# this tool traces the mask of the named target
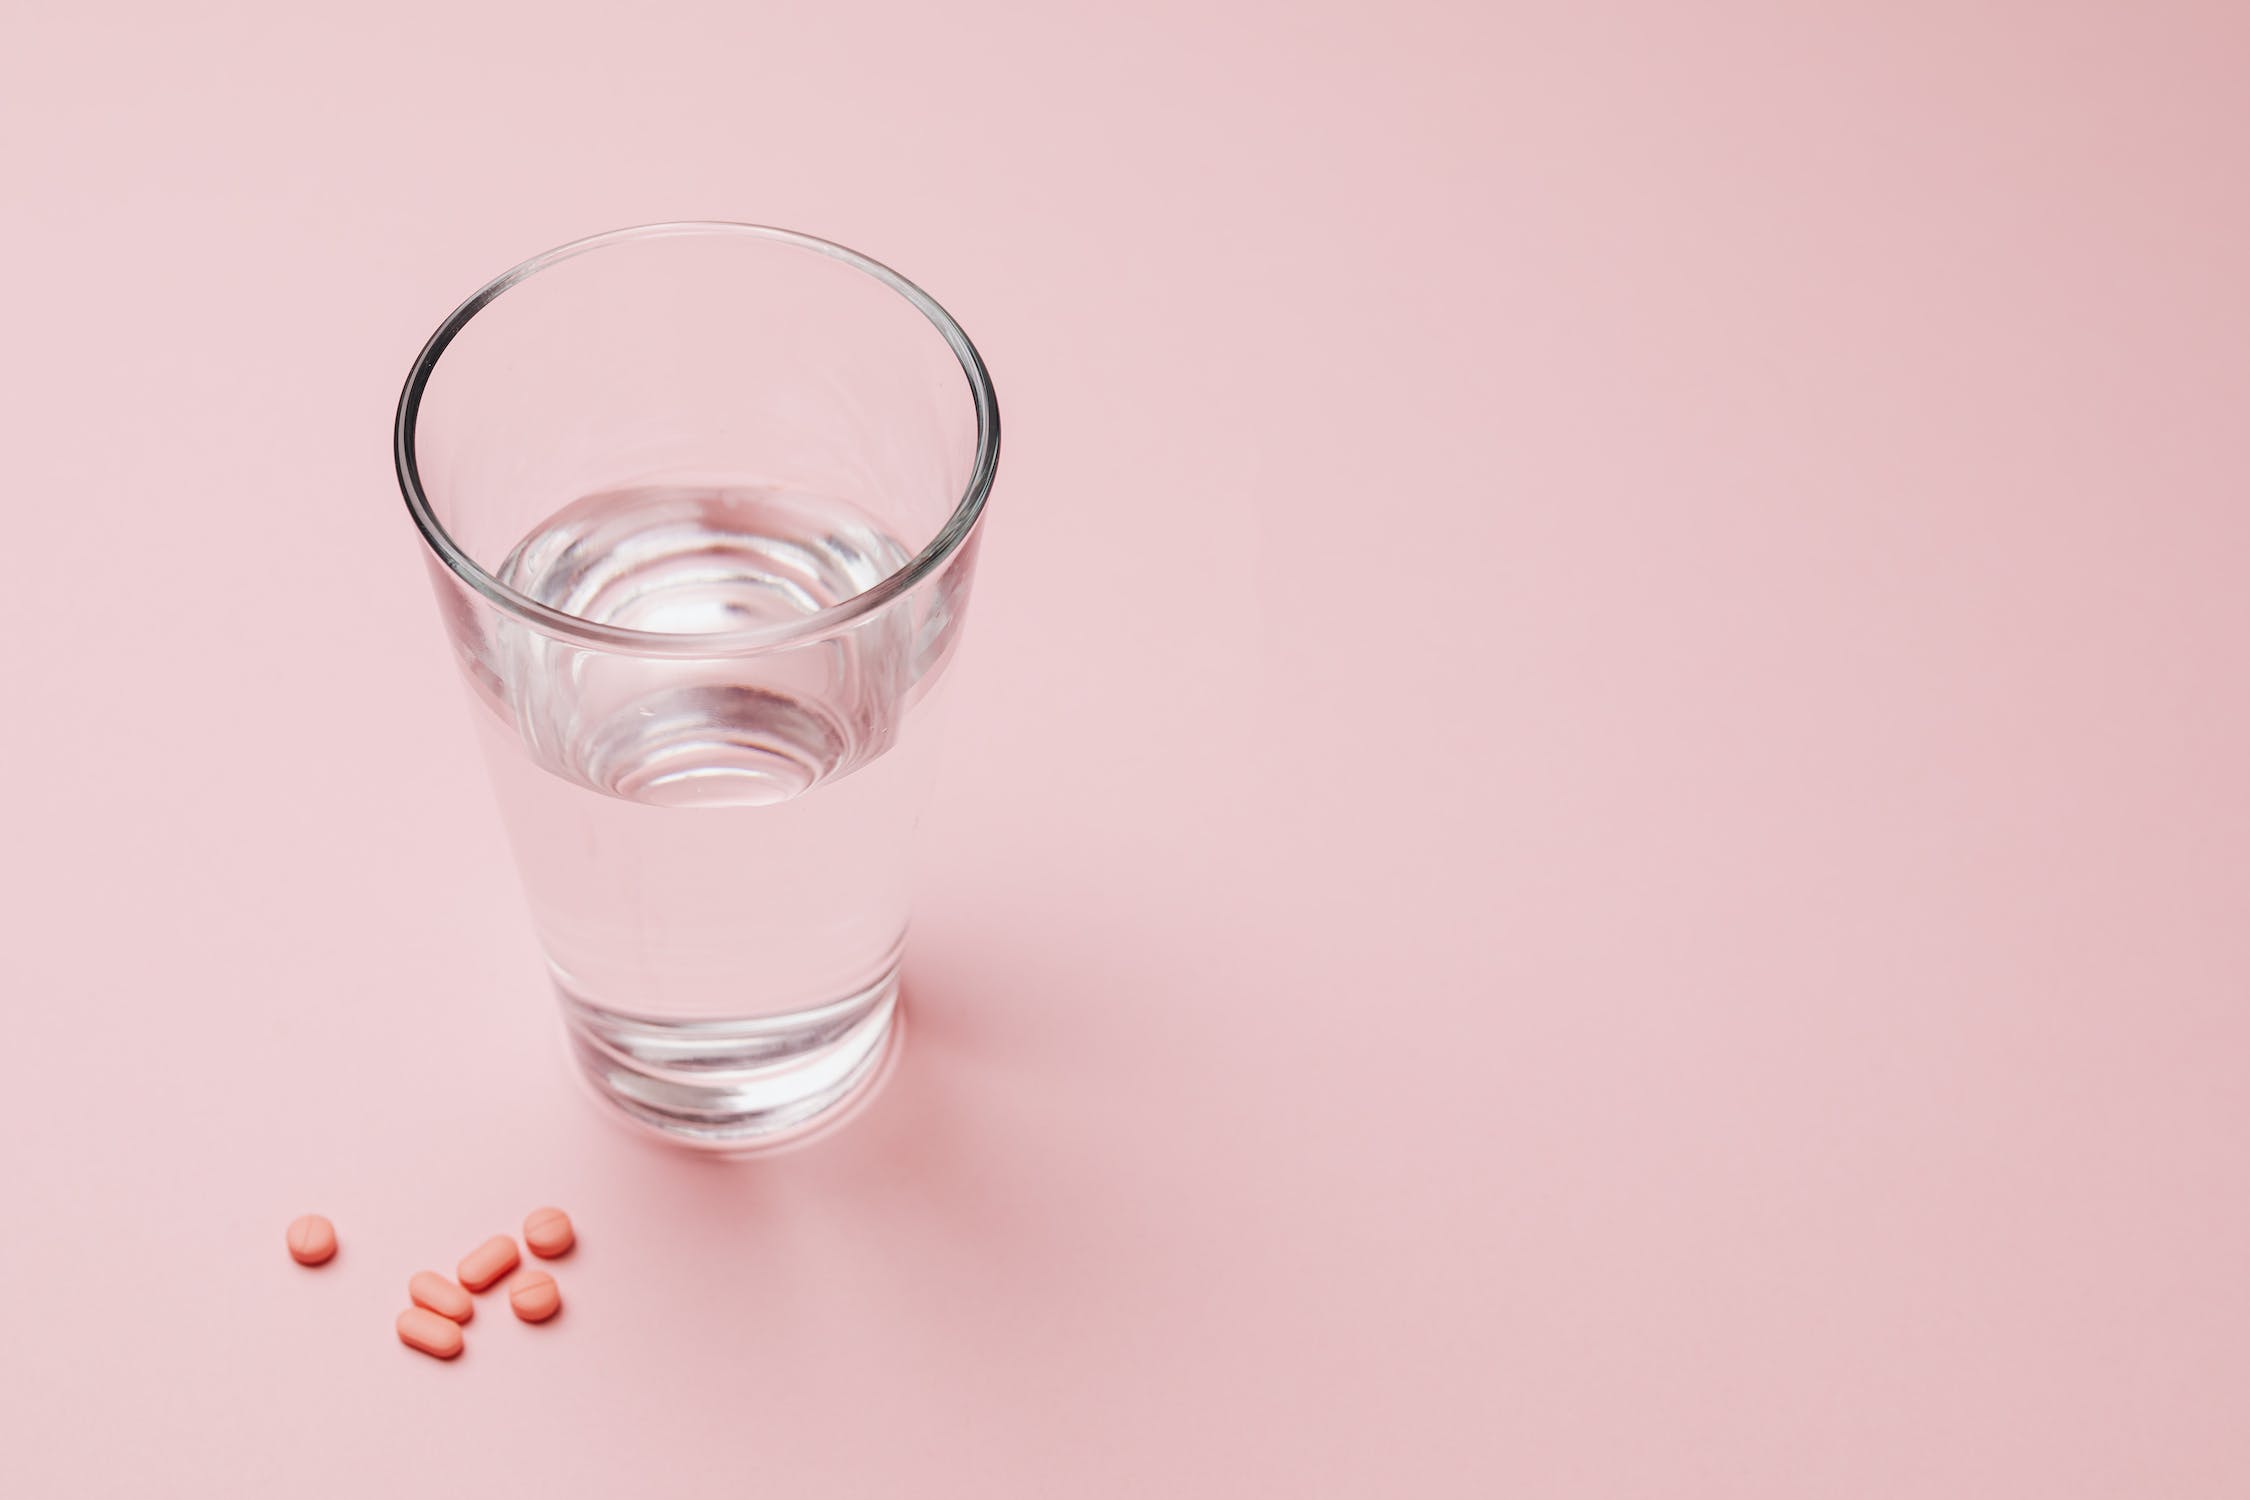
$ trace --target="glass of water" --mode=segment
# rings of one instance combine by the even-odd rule
[[[993,390],[977,350],[938,303],[888,268],[835,244],[769,227],[707,223],[642,226],[567,244],[503,273],[449,316],[415,361],[396,415],[397,475],[418,528],[579,1068],[601,1100],[665,1137],[717,1151],[748,1152],[797,1143],[841,1120],[871,1089],[896,1047],[900,961],[908,914],[908,842],[930,779],[945,668],[958,638],[1000,437]]]

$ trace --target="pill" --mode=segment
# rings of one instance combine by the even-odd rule
[[[425,1307],[409,1307],[398,1315],[396,1326],[400,1340],[410,1347],[439,1359],[450,1359],[461,1353],[464,1346],[463,1332],[458,1324]]]
[[[551,1275],[539,1270],[527,1270],[513,1279],[507,1289],[510,1305],[518,1318],[527,1322],[542,1322],[553,1316],[561,1307],[559,1288]]]
[[[481,1292],[519,1265],[519,1254],[513,1239],[504,1235],[495,1235],[479,1246],[460,1262],[457,1271],[460,1284],[472,1292]]]
[[[523,1226],[524,1241],[533,1254],[543,1258],[559,1257],[571,1249],[574,1243],[574,1230],[568,1215],[558,1208],[544,1207],[533,1211],[526,1219]]]
[[[467,1323],[474,1315],[474,1302],[470,1295],[453,1281],[434,1271],[418,1271],[410,1280],[408,1290],[413,1303],[455,1323]]]
[[[287,1242],[290,1254],[300,1264],[314,1266],[324,1263],[337,1252],[337,1238],[333,1225],[326,1217],[315,1214],[301,1216],[290,1223],[287,1232]]]

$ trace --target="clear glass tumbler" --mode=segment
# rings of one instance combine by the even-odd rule
[[[631,228],[564,245],[498,276],[444,320],[413,366],[396,415],[396,464],[461,669],[577,1063],[597,1095],[633,1121],[695,1146],[743,1153],[796,1143],[840,1120],[871,1087],[895,1047],[910,838],[930,775],[941,679],[959,634],[999,442],[998,412],[985,366],[960,326],[923,291],[867,257],[800,233],[702,222]]]

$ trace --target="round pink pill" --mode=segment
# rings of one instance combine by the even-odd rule
[[[471,1292],[481,1292],[519,1265],[520,1257],[512,1237],[497,1234],[479,1246],[460,1262],[457,1271],[460,1284]]]
[[[523,1226],[524,1241],[533,1253],[542,1258],[556,1258],[568,1252],[574,1244],[574,1228],[567,1214],[558,1208],[545,1207],[534,1210],[526,1219]]]
[[[438,1359],[450,1359],[460,1354],[464,1346],[464,1336],[459,1325],[426,1308],[410,1307],[399,1314],[396,1323],[398,1337],[408,1346]]]
[[[470,1294],[453,1281],[434,1271],[418,1271],[410,1280],[408,1290],[413,1303],[456,1323],[466,1323],[474,1316],[474,1302]]]
[[[523,1321],[535,1323],[547,1320],[559,1311],[561,1304],[559,1289],[552,1276],[540,1270],[527,1270],[510,1282],[508,1293],[510,1304],[517,1317]]]
[[[287,1244],[291,1255],[298,1263],[308,1266],[320,1265],[334,1256],[338,1245],[337,1237],[332,1223],[322,1215],[302,1215],[290,1224],[287,1231]]]

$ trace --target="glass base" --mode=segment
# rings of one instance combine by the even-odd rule
[[[676,1144],[719,1154],[763,1154],[803,1144],[842,1124],[876,1093],[899,1049],[903,1017],[895,965],[873,986],[828,1005],[786,1014],[734,1020],[667,1022],[613,1013],[564,991],[561,996],[567,1031],[578,1070],[602,1104],[631,1123]]]

